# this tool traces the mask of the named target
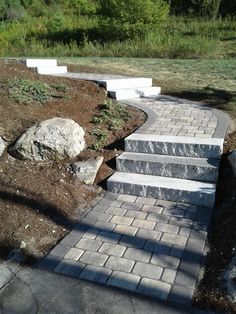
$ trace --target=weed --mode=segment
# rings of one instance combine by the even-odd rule
[[[107,131],[103,131],[101,128],[97,127],[98,128],[94,128],[90,133],[94,138],[95,139],[93,143],[91,144],[90,148],[94,150],[98,150],[102,148],[105,144],[108,137],[108,133]]]

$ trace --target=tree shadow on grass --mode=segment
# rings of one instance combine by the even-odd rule
[[[233,92],[227,91],[223,89],[217,89],[210,87],[205,87],[204,89],[198,90],[188,91],[184,91],[169,93],[167,94],[169,95],[180,98],[188,99],[194,101],[199,101],[204,102],[212,107],[216,108],[217,109],[223,109],[227,110],[228,109],[232,109],[227,107],[232,106],[228,104],[231,102],[235,102],[236,105],[236,92]]]

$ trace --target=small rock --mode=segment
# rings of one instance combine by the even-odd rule
[[[235,178],[236,178],[236,151],[234,151],[228,156],[228,160],[231,166],[232,171]]]
[[[0,157],[1,157],[6,147],[4,140],[0,137]]]
[[[103,162],[104,158],[100,156],[97,156],[99,157],[89,159],[85,161],[77,162],[72,163],[72,169],[76,176],[82,181],[86,184],[93,184],[95,180],[97,174]]]
[[[20,246],[19,248],[22,249],[26,248],[27,245],[26,244],[24,241],[21,241]]]

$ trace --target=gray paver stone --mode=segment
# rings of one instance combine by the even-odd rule
[[[140,203],[144,205],[154,205],[156,200],[156,199],[142,197],[138,197],[135,202],[138,203]]]
[[[141,219],[145,219],[147,215],[147,213],[141,211],[133,210],[127,210],[127,213],[126,211],[125,216],[133,218]]]
[[[108,209],[106,211],[107,214],[110,214],[119,216],[123,216],[127,211],[128,210],[123,208],[117,207],[108,207]]]
[[[52,255],[59,258],[65,257],[63,256],[68,252],[70,248],[69,246],[65,246],[61,244],[57,245],[50,253],[50,255]]]
[[[106,283],[112,271],[106,268],[92,265],[88,265],[81,273],[79,277],[82,279],[86,279],[87,280],[99,283],[104,284]]]
[[[173,284],[174,283],[177,271],[175,270],[166,268],[163,273],[162,276],[161,280],[162,278],[162,280],[171,284]]]
[[[80,239],[76,245],[76,247],[82,249],[92,251],[97,251],[102,244],[102,242],[100,241],[90,239],[82,238],[81,241]]]
[[[122,208],[124,208],[130,210],[135,210],[139,211],[141,209],[142,205],[142,204],[137,203],[125,202],[122,204]]]
[[[111,220],[112,223],[124,225],[131,225],[131,223],[132,223],[134,219],[129,217],[119,216],[113,216],[113,218]]]
[[[179,265],[180,261],[180,259],[173,256],[166,255],[162,254],[154,254],[151,260],[151,264],[152,263],[161,267],[173,269],[177,269]]]
[[[154,230],[144,229],[139,229],[136,235],[139,238],[147,240],[159,240],[162,234],[163,233]]]
[[[144,262],[149,262],[149,261],[151,257],[151,253],[147,251],[139,249],[133,248],[128,248],[125,253],[124,256],[125,257],[132,260]]]
[[[193,292],[193,290],[186,287],[185,287],[175,284],[172,288],[169,296],[168,301],[173,302],[183,303],[187,304],[191,304],[192,300]]]
[[[133,274],[116,271],[115,272],[114,271],[109,279],[107,284],[113,286],[121,288],[128,290],[135,291],[140,280],[140,277],[136,275]]]
[[[101,231],[97,237],[96,240],[108,243],[114,243],[114,244],[118,243],[121,237],[121,235],[111,231]]]
[[[173,234],[165,233],[164,233],[161,238],[161,241],[164,242],[171,243],[169,244],[175,245],[175,244],[179,246],[185,246],[187,241],[187,238],[182,236]]]
[[[164,243],[162,243],[158,241],[147,241],[145,245],[144,249],[158,254],[169,254],[171,250],[171,246]]]
[[[152,213],[148,214],[148,215],[146,219],[152,221],[159,223],[168,223],[170,219],[170,217],[166,215],[161,214],[157,214]]]
[[[165,232],[173,234],[178,234],[179,230],[179,228],[180,227],[169,224],[161,223],[157,223],[155,229],[155,230],[163,232]]]
[[[75,248],[71,248],[66,254],[64,257],[66,259],[77,261],[81,256],[84,252],[84,250],[79,249]]]
[[[130,272],[133,267],[135,262],[132,260],[131,260],[124,258],[120,258],[112,256],[111,256],[106,263],[106,267],[113,270],[118,271]]]
[[[84,268],[85,266],[83,263],[79,262],[77,262],[69,260],[63,260],[56,266],[55,271],[63,274],[77,277],[81,272]]]
[[[121,257],[125,251],[126,249],[126,247],[124,246],[111,243],[103,243],[99,250],[99,252],[109,255],[118,256],[116,257]]]
[[[137,262],[134,267],[132,271],[133,273],[138,275],[142,277],[149,278],[156,280],[160,279],[161,275],[164,269],[158,266],[153,266],[155,265],[139,262]]]
[[[91,239],[92,240],[96,238],[99,232],[99,230],[95,228],[92,228],[88,230],[83,236],[83,238]]]
[[[141,239],[137,236],[133,236],[123,235],[119,243],[122,245],[126,246],[126,247],[143,248],[145,243],[145,240],[143,239]]]
[[[132,226],[143,229],[149,229],[153,230],[156,224],[155,222],[142,219],[134,219],[133,223],[132,221]]]
[[[103,254],[95,252],[90,251],[86,251],[82,256],[80,259],[80,261],[86,264],[89,264],[97,266],[103,266],[108,258],[108,255]]]
[[[150,279],[144,278],[143,278],[140,283],[138,287],[137,292],[150,296],[157,298],[164,299],[162,300],[167,300],[171,287],[171,285],[164,282]]]
[[[161,214],[163,210],[163,207],[159,206],[144,205],[142,208],[142,211],[149,212],[147,213]]]
[[[124,202],[135,202],[135,201],[137,198],[137,196],[127,195],[123,194],[119,194],[121,195],[118,195],[117,200],[120,200]]]
[[[134,236],[137,232],[138,230],[139,229],[131,226],[121,225],[117,225],[114,230],[114,231],[119,233],[123,235],[125,235]]]

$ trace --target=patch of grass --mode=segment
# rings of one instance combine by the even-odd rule
[[[108,136],[108,132],[101,129],[102,128],[96,127],[98,128],[94,128],[90,133],[94,138],[94,142],[91,144],[90,148],[94,150],[98,150],[104,147],[105,144],[107,140]]]
[[[108,100],[103,104],[99,106],[100,111],[98,115],[94,116],[94,117],[92,121],[93,123],[98,124],[105,123],[108,127],[109,130],[118,130],[122,129],[125,123],[126,122],[131,118],[131,114],[130,113],[125,107],[118,103],[114,101]]]
[[[50,87],[48,84],[38,81],[33,81],[25,79],[12,79],[7,81],[7,85],[9,96],[11,99],[18,103],[23,104],[35,103],[44,104],[51,99]]]

